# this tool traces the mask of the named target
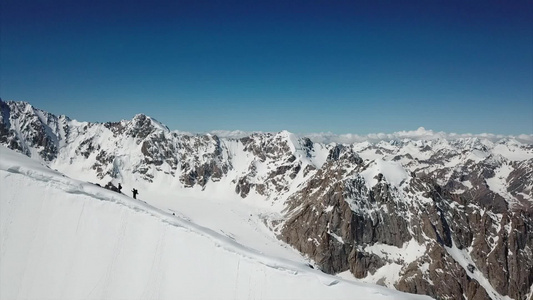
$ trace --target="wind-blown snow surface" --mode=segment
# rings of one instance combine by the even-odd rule
[[[91,184],[71,179],[24,156],[0,146],[0,231],[1,237],[0,260],[0,299],[353,299],[355,295],[359,299],[422,299],[427,297],[405,294],[374,285],[352,282],[324,274],[307,266],[305,260],[279,243],[269,243],[265,237],[267,253],[263,253],[261,248],[251,248],[235,241],[231,232],[223,234],[199,225],[177,214],[157,209],[145,203]],[[211,216],[228,211],[214,209],[203,213]],[[260,243],[256,239],[254,247]]]

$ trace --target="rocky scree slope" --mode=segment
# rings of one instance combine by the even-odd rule
[[[358,278],[407,292],[425,294],[441,299],[530,299],[533,294],[533,146],[508,138],[496,141],[478,138],[417,140],[398,140],[374,143],[365,142],[347,145],[315,143],[287,132],[273,133],[256,133],[240,139],[224,139],[211,134],[191,135],[173,132],[153,118],[140,114],[129,120],[101,124],[75,121],[65,116],[56,116],[38,109],[25,102],[0,101],[0,143],[67,173],[87,174],[104,182],[113,180],[150,183],[158,181],[169,182],[174,189],[199,188],[221,185],[228,186],[241,198],[257,198],[279,209],[280,215],[275,219],[265,219],[279,237],[312,259],[319,268],[328,273],[349,272]]]

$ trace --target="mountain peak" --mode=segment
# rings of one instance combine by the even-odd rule
[[[34,108],[30,103],[23,101],[17,101],[9,100],[4,102],[4,101],[0,99],[0,103],[3,107],[5,105],[11,109],[14,110],[19,113],[23,113],[34,110]]]
[[[140,114],[135,115],[131,122],[132,125],[134,129],[136,129],[153,132],[154,131],[162,131],[169,132],[170,130],[168,127],[155,119],[142,113]]]

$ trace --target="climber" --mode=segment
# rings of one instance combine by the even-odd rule
[[[138,189],[137,191],[134,187],[132,191],[133,195],[133,197],[135,200],[138,193]]]
[[[118,192],[121,193],[121,191],[122,187],[120,183],[118,185]]]

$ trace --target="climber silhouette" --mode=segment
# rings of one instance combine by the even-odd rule
[[[138,193],[138,189],[137,191],[134,187],[132,191],[133,195],[133,197],[135,200]]]

